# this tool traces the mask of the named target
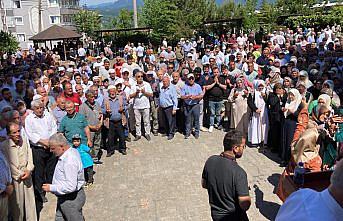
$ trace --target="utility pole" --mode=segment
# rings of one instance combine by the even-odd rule
[[[38,32],[39,34],[42,30],[42,0],[38,0]]]
[[[135,0],[133,0],[133,16],[134,24],[134,28],[138,28],[138,24],[137,13],[137,1]]]

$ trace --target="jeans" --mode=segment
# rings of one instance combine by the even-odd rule
[[[150,108],[145,108],[147,109],[134,109],[135,120],[136,124],[135,123],[136,129],[136,136],[140,136],[142,135],[141,130],[141,120],[143,116],[143,119],[145,134],[148,135],[150,134],[151,127],[150,126]]]
[[[191,125],[192,119],[193,116],[195,131],[195,136],[199,136],[200,126],[199,120],[200,116],[200,104],[195,104],[197,105],[190,105],[192,106],[185,105],[184,110],[184,112],[186,120],[186,136],[190,136],[192,128],[192,123]]]
[[[221,123],[221,112],[223,104],[223,101],[217,101],[219,102],[213,101],[209,101],[210,113],[210,126],[214,126],[215,120],[216,118],[218,125]]]

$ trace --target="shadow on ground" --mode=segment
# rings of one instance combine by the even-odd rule
[[[255,203],[256,207],[259,211],[266,219],[271,220],[275,220],[275,218],[280,207],[280,205],[276,203],[267,201],[264,200],[264,194],[257,185],[254,185],[254,189],[256,202]]]

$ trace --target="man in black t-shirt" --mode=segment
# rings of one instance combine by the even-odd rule
[[[236,159],[242,156],[245,145],[245,137],[240,131],[232,130],[225,135],[223,142],[224,152],[219,155],[212,156],[206,161],[202,175],[202,187],[208,189],[209,203],[211,207],[211,216],[214,221],[224,221],[228,220],[233,221],[238,220],[236,221],[248,220],[246,213],[251,204],[251,199],[249,195],[247,176],[246,172],[237,164]]]
[[[213,132],[213,129],[215,124],[215,120],[217,120],[218,127],[216,127],[220,130],[222,129],[221,120],[221,113],[223,105],[223,101],[225,93],[227,89],[227,87],[225,79],[223,76],[220,76],[220,72],[218,67],[213,67],[212,69],[213,73],[213,77],[210,77],[206,82],[206,86],[204,86],[209,103],[210,115],[210,122],[209,133]]]

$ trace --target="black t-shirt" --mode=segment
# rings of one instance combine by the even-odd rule
[[[225,91],[225,90],[219,87],[219,84],[215,84],[211,89],[206,91],[206,94],[209,100],[209,101],[213,101],[217,102],[218,101],[222,101],[224,97]],[[206,85],[210,85],[214,83],[214,77],[210,77],[206,82],[205,86]],[[219,83],[224,85],[226,84],[225,79],[221,76],[218,77]]]
[[[240,220],[240,218],[244,212],[241,209],[239,205],[238,198],[240,196],[249,196],[249,190],[248,186],[247,175],[245,171],[233,160],[222,156],[216,155],[212,156],[206,161],[202,175],[202,177],[205,181],[206,186],[208,191],[209,199],[209,203],[211,207],[211,215],[220,215],[229,216],[233,218],[229,220]]]

